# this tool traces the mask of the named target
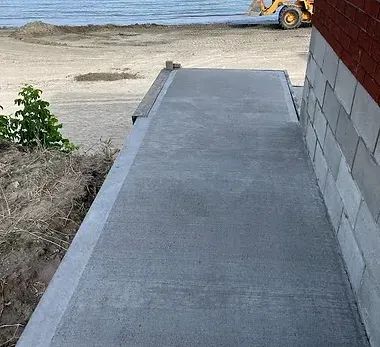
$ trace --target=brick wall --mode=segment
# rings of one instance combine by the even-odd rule
[[[380,0],[317,0],[313,21],[314,25],[327,41],[336,53],[378,104],[380,104]]]
[[[300,121],[304,134],[307,147],[315,170],[317,182],[322,193],[331,222],[341,248],[347,271],[363,322],[365,326],[372,346],[380,347],[380,106],[380,0],[317,0],[310,46],[309,58],[300,115]]]

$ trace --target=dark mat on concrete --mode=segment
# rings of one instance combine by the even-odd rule
[[[80,243],[92,229],[82,230],[43,299],[24,335],[19,346],[219,346],[367,346],[366,337],[360,322],[332,229],[317,187],[315,176],[307,155],[284,73],[232,70],[184,70],[174,72],[148,118],[138,119],[131,136],[140,137],[124,149],[113,170],[127,166],[116,199],[108,201],[112,206],[91,249],[81,248]],[[85,223],[102,216],[97,204]],[[78,282],[64,288],[71,271]],[[101,194],[105,195],[113,180],[108,180]],[[64,304],[57,308],[54,298]]]

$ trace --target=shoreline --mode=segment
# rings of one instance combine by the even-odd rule
[[[164,28],[175,28],[210,27],[223,27],[234,26],[228,23],[209,23],[201,24],[203,23],[195,24],[158,24],[153,23],[137,24],[129,24],[125,25],[117,24],[98,24],[76,25],[59,25],[41,21],[30,21],[24,25],[18,26],[0,26],[0,31],[7,31],[16,30],[24,27],[33,23],[40,23],[45,24],[59,28],[68,31],[77,29],[88,30],[88,31],[102,29],[124,29],[147,28],[157,28],[155,27]]]
[[[15,30],[33,23],[41,23],[65,29],[66,28],[117,28],[124,29],[140,27],[168,27],[173,28],[190,27],[217,27],[247,25],[247,26],[254,25],[260,25],[273,24],[277,22],[277,16],[273,15],[262,17],[258,15],[251,15],[247,13],[234,14],[230,15],[214,15],[194,17],[190,17],[169,21],[163,20],[155,22],[137,22],[132,24],[112,23],[105,23],[95,24],[91,23],[87,24],[60,24],[50,23],[47,21],[34,21],[32,20],[22,25],[10,26],[0,26],[0,30]]]

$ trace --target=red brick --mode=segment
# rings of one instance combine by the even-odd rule
[[[357,64],[353,59],[351,55],[348,51],[344,50],[343,51],[341,55],[341,58],[344,63],[349,69],[352,73],[355,73],[356,67],[357,69]]]
[[[377,82],[373,79],[372,79],[370,75],[366,74],[365,76],[363,85],[364,87],[373,98],[374,100],[378,100],[380,93],[380,85],[376,83]]]
[[[359,33],[359,39],[358,37],[359,46],[363,48],[365,51],[370,52],[372,41],[369,35],[363,30],[362,29]]]
[[[363,85],[364,83],[364,81],[366,73],[364,69],[365,68],[363,68],[359,66],[356,71],[355,74],[356,79]]]
[[[339,26],[335,25],[333,26],[332,26],[331,30],[332,34],[335,38],[339,40],[341,29],[340,30]]]
[[[359,8],[364,9],[364,7],[365,1],[363,0],[350,0],[353,5]],[[318,2],[317,3],[318,5]]]
[[[372,76],[374,76],[374,75],[376,68],[377,62],[366,52],[364,51],[361,53],[360,64],[366,71],[366,72]]]
[[[333,16],[338,18],[338,24],[342,26],[342,27],[347,29],[350,23],[351,22],[347,20],[347,19],[343,14],[343,12],[338,14],[340,15],[338,16]]]
[[[374,78],[377,84],[378,83],[380,86],[380,62],[377,66],[376,71],[374,77]]]
[[[354,60],[357,62],[360,60],[361,53],[361,49],[357,43],[358,42],[352,41],[351,41],[349,49],[349,52]]]
[[[330,18],[335,24],[339,24],[340,13],[335,11],[334,16],[331,16]]]
[[[352,21],[354,20],[356,9],[353,5],[348,2],[346,2],[344,9],[344,13],[346,17],[350,19]]]
[[[318,29],[321,34],[325,39],[327,41],[329,41],[329,36],[328,38],[329,32],[325,26],[326,25],[320,24],[318,26]]]
[[[359,32],[360,30],[358,26],[357,26],[352,22],[351,21],[347,32],[352,39],[356,41],[357,41],[359,36]]]
[[[373,37],[377,36],[378,33],[379,35],[380,29],[380,21],[371,17],[369,17],[367,25],[367,30],[366,30],[369,35]]]
[[[371,16],[375,18],[377,18],[378,15],[380,11],[380,2],[376,0],[365,0],[365,2],[364,11]]]
[[[335,46],[334,50],[339,57],[341,57],[344,51],[344,48],[343,47],[338,40],[334,39],[335,41]]]
[[[343,29],[348,35],[351,25],[351,23],[346,17],[342,16],[339,19],[338,23],[337,23],[341,29]]]
[[[318,26],[320,23],[320,16],[317,15],[317,12],[315,12],[312,17],[312,25],[318,27]]]
[[[320,13],[322,12],[320,7],[319,6],[315,6],[314,8],[314,12],[312,18],[312,22],[315,18],[319,17]]]
[[[332,21],[328,20],[327,19],[325,26],[327,29],[331,31],[333,26],[335,25]]]
[[[318,6],[315,6],[315,13],[326,12],[328,9],[328,2],[326,1],[319,1]]]
[[[361,28],[365,30],[367,30],[368,19],[369,17],[366,13],[360,10],[357,10],[355,14],[355,18],[354,19],[356,24]]]
[[[339,38],[340,42],[344,49],[349,50],[350,45],[351,41],[351,40],[350,36],[343,31],[341,29],[339,36]]]
[[[339,41],[333,36],[332,35],[330,30],[330,35],[331,35],[329,40],[328,41],[330,45],[338,56],[340,57],[341,56],[344,49],[343,48]]]
[[[375,28],[373,35],[374,39],[379,43],[380,43],[380,20],[378,20],[377,25]]]
[[[370,50],[371,55],[376,61],[380,63],[380,43],[377,43],[376,41],[372,44],[371,48],[371,52]]]

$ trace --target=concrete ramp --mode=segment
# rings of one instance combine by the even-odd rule
[[[265,71],[181,69],[171,72],[147,117],[138,118],[130,136],[65,258],[19,342],[20,347],[52,346],[56,347],[153,346],[290,346],[367,346],[367,339],[361,323],[337,245],[302,138],[286,76],[283,71]]]

